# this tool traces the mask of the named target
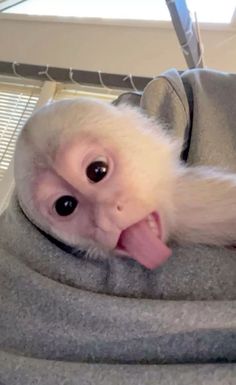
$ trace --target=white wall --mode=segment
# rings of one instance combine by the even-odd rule
[[[154,23],[148,26],[144,23],[116,23],[116,25],[96,23],[92,22],[88,23],[83,22],[79,24],[73,19],[63,20],[59,18],[48,17],[41,21],[35,16],[33,20],[21,15],[16,16],[5,14],[0,14],[0,60],[13,61],[36,64],[47,64],[57,66],[108,72],[153,76],[171,67],[179,69],[185,69],[186,65],[174,31],[171,25]],[[209,28],[202,30],[202,37],[205,49],[205,62],[208,67],[226,71],[236,72],[236,29],[224,29],[214,30]]]

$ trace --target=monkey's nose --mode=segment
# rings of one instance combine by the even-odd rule
[[[121,204],[117,204],[116,208],[118,212],[119,211],[122,211],[123,210],[123,206]]]

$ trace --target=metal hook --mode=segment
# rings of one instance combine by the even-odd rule
[[[104,84],[102,77],[102,73],[100,69],[98,72],[99,79],[101,86],[109,92],[109,93],[112,92],[112,89],[105,85],[105,82]]]
[[[16,67],[18,65],[20,65],[20,63],[17,63],[15,60],[12,64],[12,69],[15,76],[20,78],[25,79],[23,76],[18,73],[17,74]]]
[[[204,66],[203,62],[204,54],[204,47],[202,43],[200,41],[199,45],[200,49],[200,53],[198,61],[196,64],[195,68],[198,68],[201,63],[201,61]]]
[[[69,71],[69,78],[72,83],[80,85],[80,84],[73,79],[73,70],[70,66]]]
[[[139,92],[134,83],[133,79],[132,74],[130,74],[123,78],[123,81],[127,81],[125,80],[129,79],[130,83],[131,84],[133,89],[135,92]]]
[[[49,68],[49,67],[48,63],[46,66],[46,70],[42,71],[40,71],[39,70],[38,75],[47,75],[45,76],[49,79],[48,80],[56,82],[55,81],[51,76],[50,76],[48,72]]]
[[[71,82],[75,84],[80,86],[82,88],[87,86],[85,86],[81,85],[78,81],[74,80],[73,75],[73,70],[71,66],[69,69],[69,77]]]

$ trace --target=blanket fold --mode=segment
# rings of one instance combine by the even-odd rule
[[[36,384],[49,385],[55,384],[66,385],[86,385],[90,384],[103,385],[177,385],[234,385],[236,376],[236,366],[232,364],[211,365],[213,364],[198,365],[111,365],[88,364],[80,363],[76,364],[57,361],[30,359],[23,357],[18,357],[14,355],[5,353],[0,353],[0,361],[4,366],[5,371],[1,373],[1,383],[6,384],[17,385],[21,384],[28,385]]]

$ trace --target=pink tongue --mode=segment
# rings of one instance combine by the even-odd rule
[[[146,220],[143,220],[123,231],[120,238],[118,246],[127,252],[132,258],[136,260],[141,264],[150,269],[154,269],[166,261],[171,254],[171,250],[156,236],[150,228]]]

